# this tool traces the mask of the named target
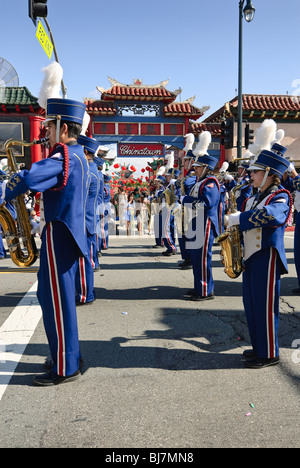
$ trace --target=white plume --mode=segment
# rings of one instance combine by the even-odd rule
[[[250,159],[254,156],[253,155],[249,149],[245,152],[245,153],[243,157],[245,160],[245,158]]]
[[[81,135],[85,135],[88,128],[90,122],[90,118],[89,114],[85,111],[83,121]]]
[[[3,172],[7,172],[8,174],[8,160],[9,159],[5,158],[1,160],[0,163],[0,168]]]
[[[185,145],[183,149],[186,153],[190,150],[192,150],[193,145],[195,140],[195,138],[194,134],[190,133],[188,134],[186,134],[185,137],[186,140]]]
[[[43,81],[39,95],[38,102],[42,108],[46,109],[47,105],[47,99],[54,98],[61,98],[60,93],[61,82],[63,77],[63,70],[61,66],[58,62],[53,62],[46,67],[42,69],[45,75]]]
[[[211,138],[211,133],[207,131],[205,131],[200,134],[199,141],[194,151],[193,152],[196,157],[201,156],[208,153],[207,152],[208,148],[211,142],[212,136]]]
[[[226,161],[224,162],[223,163],[220,169],[219,168],[219,173],[222,173],[226,172],[229,166],[229,163]]]
[[[155,175],[156,178],[158,175],[163,175],[165,171],[165,166],[160,166]]]
[[[279,129],[279,131],[278,129],[275,135],[275,139],[276,140],[272,141],[271,146],[276,143],[279,144],[280,144],[283,139],[285,135],[285,131],[283,129]]]
[[[174,167],[174,152],[172,151],[168,156],[168,161],[166,166],[165,167],[165,168],[166,173],[169,169]]]
[[[8,165],[8,160],[9,159],[5,158],[1,160],[0,161],[0,168],[4,167],[4,166]]]
[[[249,150],[254,156],[258,156],[262,150],[267,149],[265,150],[270,150],[271,146],[271,142],[275,139],[276,131],[277,126],[274,120],[270,119],[265,119],[262,123],[258,129],[255,136],[255,140],[253,144],[249,145]]]

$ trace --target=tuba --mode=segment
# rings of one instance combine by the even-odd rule
[[[17,223],[14,219],[4,203],[0,204],[0,221],[11,257],[12,261],[19,267],[28,267],[32,265],[38,257],[38,252],[34,238],[31,233],[31,226],[23,195],[22,193],[13,200],[17,215]],[[7,156],[10,175],[15,174],[18,170],[16,160],[11,148],[12,147],[17,145],[27,147],[37,144],[46,144],[48,140],[47,138],[39,140],[33,140],[31,143],[10,139],[5,142],[5,148]]]
[[[228,231],[224,232],[217,237],[216,241],[220,244],[221,248],[221,254],[223,258],[222,262],[225,267],[224,272],[231,278],[235,278],[239,277],[244,270],[242,259],[242,250],[239,227],[237,225],[230,227]],[[236,213],[236,200],[235,195],[236,191],[240,189],[244,185],[242,184],[233,188],[230,193],[230,201],[231,213]]]

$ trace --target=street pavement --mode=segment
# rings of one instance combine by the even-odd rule
[[[300,298],[290,291],[297,286],[293,255],[293,233],[288,232],[285,239],[290,272],[282,280],[280,307],[281,314],[279,336],[281,361],[279,365],[261,370],[244,369],[242,352],[251,346],[242,303],[242,278],[232,280],[226,276],[220,263],[219,247],[213,246],[213,261],[216,297],[213,301],[193,302],[184,298],[184,293],[193,286],[192,270],[179,270],[180,254],[170,257],[161,256],[162,248],[153,249],[153,236],[115,236],[110,238],[109,249],[103,252],[100,271],[95,273],[96,301],[89,305],[78,307],[79,334],[84,364],[81,378],[74,382],[47,388],[34,387],[31,380],[35,374],[44,372],[43,363],[48,354],[48,346],[35,298],[36,280],[36,265],[29,271],[19,271],[8,259],[0,261],[1,325],[7,321],[24,294],[31,289],[26,309],[32,314],[32,335],[20,354],[20,360],[2,396],[0,403],[0,448],[96,448],[115,449],[154,448],[164,453],[165,449],[228,448],[258,447],[265,448],[291,448],[300,446],[299,398],[300,394],[300,354],[297,350],[297,339],[300,345]],[[1,361],[0,386],[4,385],[7,362]]]

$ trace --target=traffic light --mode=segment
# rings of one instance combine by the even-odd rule
[[[32,20],[35,26],[36,26],[36,21],[38,17],[46,18],[47,16],[47,0],[28,0],[29,12],[29,16]]]
[[[248,122],[245,126],[245,147],[247,150],[249,146],[252,142],[253,144],[254,134],[254,130],[249,128],[251,127],[249,125]]]
[[[226,149],[232,148],[233,146],[234,123],[234,122],[235,121],[231,118],[232,119],[227,119],[221,123],[221,143],[225,148]]]

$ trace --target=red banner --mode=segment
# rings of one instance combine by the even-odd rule
[[[164,145],[160,144],[144,143],[118,143],[118,156],[126,157],[160,157],[164,156]]]

